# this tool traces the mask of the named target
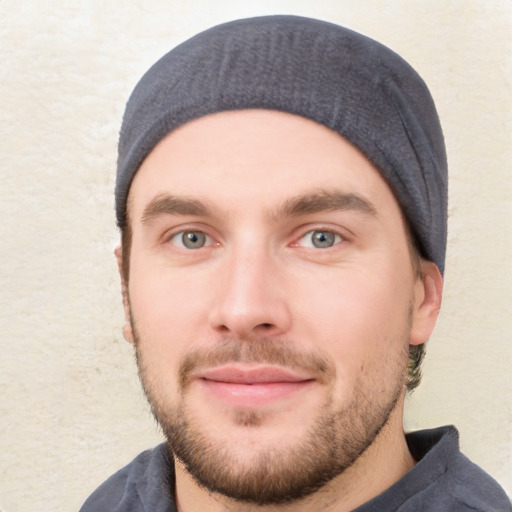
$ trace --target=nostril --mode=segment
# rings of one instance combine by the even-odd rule
[[[272,324],[268,323],[264,323],[260,324],[260,326],[266,329],[271,328],[272,326]]]

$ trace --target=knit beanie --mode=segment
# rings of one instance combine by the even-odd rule
[[[116,214],[119,227],[125,226],[127,198],[132,179],[145,158],[162,138],[188,121],[216,112],[246,109],[268,109],[292,113],[317,122],[337,132],[361,151],[380,172],[394,193],[411,228],[417,245],[423,257],[437,264],[440,271],[444,271],[447,228],[447,166],[443,135],[432,98],[423,80],[400,56],[374,40],[332,23],[295,16],[268,16],[234,21],[211,28],[186,41],[165,55],[149,69],[136,86],[127,104],[119,138],[116,190]]]

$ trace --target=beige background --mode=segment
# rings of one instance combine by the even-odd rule
[[[407,429],[454,423],[460,428],[462,449],[512,493],[512,412],[511,393],[512,339],[512,274],[510,269],[512,202],[512,0],[275,0],[271,1],[149,0],[45,0],[0,0],[0,10],[0,504],[0,512],[73,511],[99,483],[144,448],[161,439],[140,393],[130,347],[122,339],[119,288],[112,252],[117,240],[113,210],[113,192],[116,140],[125,100],[142,72],[172,46],[204,28],[231,19],[269,13],[292,13],[317,17],[345,25],[380,40],[408,59],[430,85],[444,126],[450,162],[450,241],[442,317],[430,345],[423,386],[409,400],[406,418]]]

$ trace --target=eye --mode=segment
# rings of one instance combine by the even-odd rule
[[[172,237],[170,241],[175,245],[182,248],[187,249],[200,249],[206,246],[211,245],[212,241],[210,237],[204,233],[200,231],[183,231],[176,234]]]
[[[329,248],[339,243],[343,240],[341,236],[331,231],[323,230],[315,230],[307,233],[300,238],[299,244],[304,247],[323,249]]]

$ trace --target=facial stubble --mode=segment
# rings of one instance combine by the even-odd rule
[[[211,492],[220,494],[237,501],[263,505],[291,503],[311,495],[349,468],[374,441],[390,417],[404,391],[408,356],[407,349],[382,364],[392,365],[385,377],[392,375],[395,380],[389,388],[389,382],[381,382],[379,387],[390,389],[384,395],[366,383],[370,369],[362,369],[355,386],[353,395],[347,403],[336,410],[332,390],[336,374],[333,363],[318,354],[306,354],[297,352],[291,343],[266,339],[249,342],[226,340],[210,351],[192,352],[186,355],[180,363],[179,378],[179,395],[170,403],[166,403],[165,394],[152,379],[150,367],[145,362],[143,345],[151,341],[141,339],[132,316],[132,324],[140,379],[154,415],[162,429],[172,452],[198,484]],[[273,364],[302,370],[315,375],[320,384],[331,390],[320,411],[303,438],[288,446],[285,439],[278,439],[275,444],[254,446],[250,455],[240,459],[231,442],[209,437],[208,430],[187,403],[187,397],[193,372],[200,368],[231,362]],[[265,413],[248,409],[236,409],[230,419],[237,428],[258,429],[265,421]],[[410,324],[403,335],[409,336]]]

